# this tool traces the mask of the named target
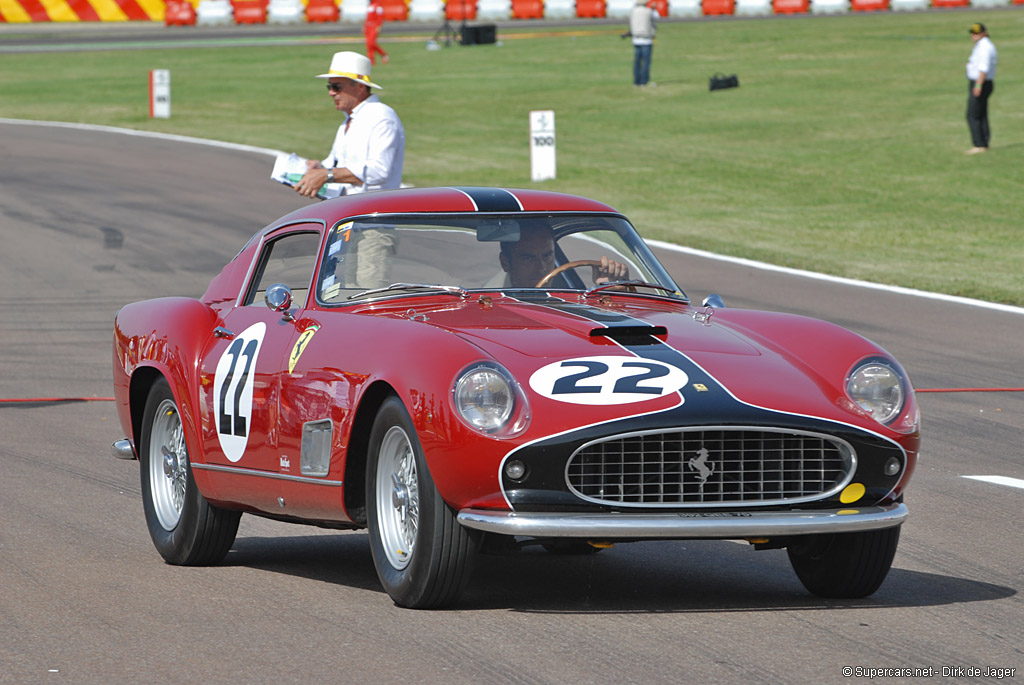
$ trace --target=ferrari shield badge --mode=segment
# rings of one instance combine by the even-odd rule
[[[289,357],[288,368],[289,373],[292,373],[299,359],[315,333],[319,330],[320,326],[316,324],[312,324],[301,333],[293,348]]]

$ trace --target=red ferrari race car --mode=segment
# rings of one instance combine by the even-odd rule
[[[451,187],[378,192],[338,198],[299,209],[258,231],[197,299],[171,297],[126,305],[116,316],[113,346],[114,389],[125,438],[112,445],[116,456],[139,459],[145,515],[156,549],[172,565],[216,564],[230,551],[242,513],[334,528],[367,528],[379,581],[399,606],[438,607],[456,601],[479,553],[537,544],[554,553],[582,553],[629,541],[696,538],[744,539],[760,548],[786,548],[797,575],[810,592],[827,597],[863,597],[877,590],[890,568],[907,510],[902,501],[919,449],[919,413],[910,381],[900,364],[876,344],[833,324],[787,314],[728,309],[714,295],[695,307],[622,214],[596,200],[533,190]]]

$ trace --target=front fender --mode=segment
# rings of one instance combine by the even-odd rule
[[[359,325],[359,337],[363,340],[372,340],[374,344],[361,346],[350,375],[364,379],[358,399],[362,418],[370,418],[362,411],[364,399],[374,412],[380,400],[379,396],[365,389],[385,388],[399,397],[410,415],[435,484],[443,499],[455,508],[500,493],[499,466],[502,457],[512,446],[509,441],[487,437],[468,428],[455,413],[451,401],[453,383],[463,369],[477,362],[494,362],[492,356],[476,345],[450,332],[423,322],[397,317],[365,318]],[[350,457],[358,460],[361,441],[354,431],[368,429],[368,423],[352,423],[346,429],[346,438],[356,450]],[[359,473],[356,463],[350,463],[350,476]],[[316,351],[310,350],[303,355],[313,355]]]

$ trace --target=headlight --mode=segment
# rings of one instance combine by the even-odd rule
[[[516,402],[516,391],[510,378],[497,367],[482,364],[470,368],[463,373],[456,382],[453,393],[454,403],[461,417],[473,428],[487,432],[494,432],[506,425],[512,415]]]
[[[868,360],[855,368],[847,378],[846,391],[853,401],[880,423],[888,424],[898,416],[903,408],[907,391],[902,374],[887,364],[877,360]]]

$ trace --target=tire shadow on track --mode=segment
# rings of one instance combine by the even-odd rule
[[[510,555],[480,555],[471,582],[453,610],[509,610],[518,612],[599,614],[608,613],[702,613],[904,608],[934,606],[1003,599],[1017,595],[1015,589],[972,579],[894,568],[877,593],[861,600],[823,599],[809,594],[798,581],[783,550],[756,552],[746,546],[722,541],[671,541],[624,544],[592,555],[557,555],[532,547]],[[382,594],[370,556],[368,538],[364,531],[331,535],[239,538],[223,565],[263,570]]]
[[[368,537],[365,533],[347,532],[334,535],[290,536],[282,537],[238,537],[222,566],[242,567],[282,574],[361,589],[369,589],[383,593],[376,576],[370,552]]]

